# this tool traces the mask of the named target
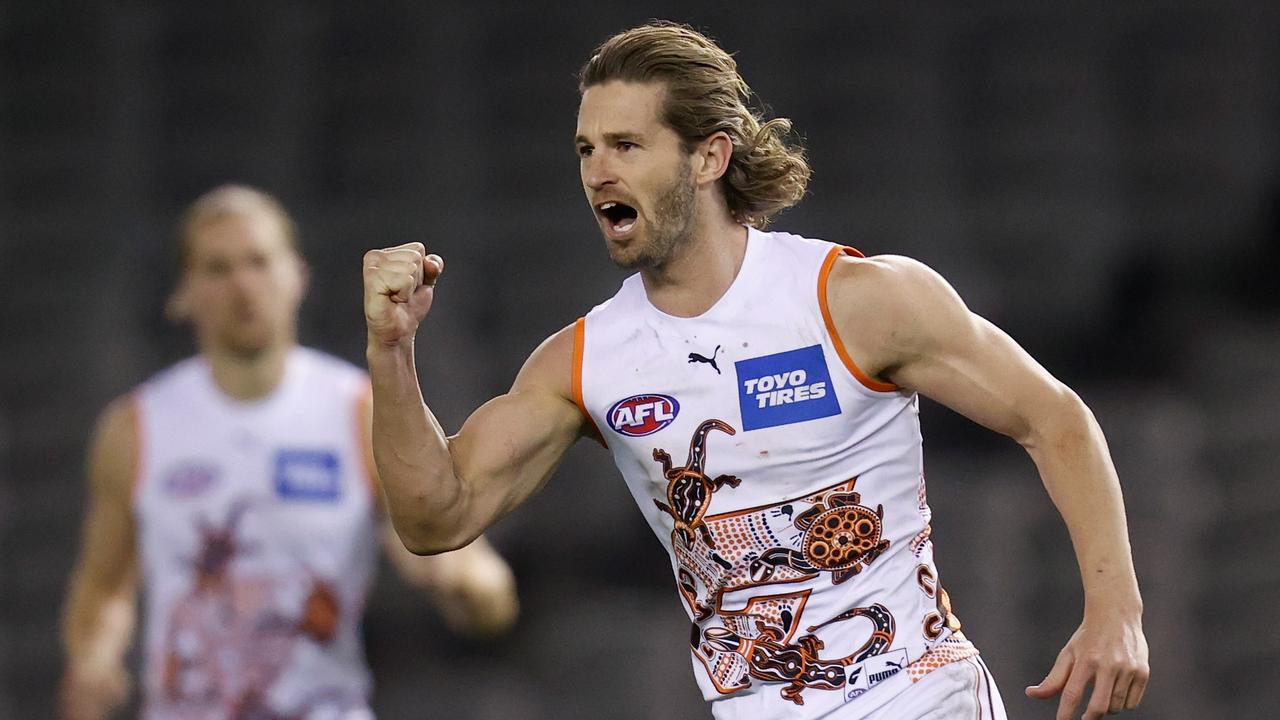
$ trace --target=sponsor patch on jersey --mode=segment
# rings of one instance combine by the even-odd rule
[[[831,382],[830,374],[820,344],[807,347],[735,362],[743,427],[747,431],[807,421],[840,414],[841,410]]]
[[[341,497],[340,466],[336,453],[325,450],[307,450],[287,449],[276,452],[274,467],[274,484],[277,497],[290,500],[329,502],[336,501]]]
[[[679,413],[680,406],[678,401],[672,396],[660,394],[643,394],[629,397],[618,401],[609,409],[606,418],[610,427],[620,434],[631,437],[640,437],[650,435],[659,431],[671,424]]]
[[[211,463],[199,461],[187,461],[179,464],[171,468],[165,475],[161,483],[164,493],[172,497],[179,498],[192,498],[202,494],[215,484],[220,476],[220,469]]]
[[[903,648],[871,657],[861,663],[850,666],[847,671],[847,680],[844,692],[846,701],[855,699],[875,686],[904,670],[908,663],[907,649]]]

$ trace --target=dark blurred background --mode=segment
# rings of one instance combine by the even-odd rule
[[[1280,704],[1280,644],[1273,610],[1280,605],[1280,500],[1275,469],[1280,437],[1280,5],[1270,2],[1152,0],[1114,3],[652,3],[202,2],[0,3],[0,718],[50,718],[60,664],[55,623],[78,538],[85,436],[104,403],[192,349],[186,332],[163,321],[176,213],[202,191],[227,180],[252,183],[280,196],[299,220],[313,274],[302,339],[362,364],[359,260],[364,249],[420,240],[449,260],[449,274],[418,348],[427,399],[449,429],[507,384],[536,343],[614,292],[623,275],[611,266],[581,193],[573,147],[577,67],[606,35],[657,16],[691,23],[719,39],[775,114],[793,118],[813,157],[812,195],[778,221],[777,228],[924,260],[949,278],[974,309],[1003,327],[1085,398],[1100,419],[1123,477],[1154,673],[1140,718],[1272,718]],[[519,574],[524,621],[509,639],[487,644],[459,639],[388,571],[372,596],[365,628],[380,718],[708,718],[694,688],[682,612],[666,561],[603,449],[580,445],[541,494],[491,532]],[[963,621],[998,679],[1013,718],[1052,718],[1053,707],[1024,700],[1021,687],[1041,679],[1082,615],[1080,584],[1067,535],[1023,451],[926,401],[924,432],[939,565]]]

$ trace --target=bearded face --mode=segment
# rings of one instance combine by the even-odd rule
[[[688,242],[693,227],[697,198],[695,184],[692,179],[689,159],[685,156],[678,170],[671,179],[668,186],[655,200],[652,222],[647,225],[645,236],[631,246],[630,253],[612,244],[608,245],[611,260],[622,269],[633,270],[661,267],[666,264],[679,248]]]
[[[679,136],[660,119],[664,90],[662,84],[613,81],[585,89],[581,102],[576,143],[584,190],[603,234],[611,258],[620,268],[633,269],[660,267],[668,261],[690,237],[697,209],[697,196],[690,156]]]

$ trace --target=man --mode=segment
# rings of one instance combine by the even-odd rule
[[[371,459],[368,378],[356,367],[296,344],[296,320],[307,277],[289,216],[274,198],[249,188],[226,185],[195,201],[182,223],[182,278],[168,311],[193,325],[200,354],[159,374],[105,410],[92,442],[88,468],[90,491],[81,552],[71,583],[63,627],[67,662],[62,708],[66,720],[95,720],[109,716],[126,698],[127,682],[122,658],[132,639],[139,577],[145,585],[147,606],[144,646],[143,714],[144,718],[372,718],[367,702],[370,684],[359,635],[360,616],[376,563],[377,543],[385,538],[394,563],[409,582],[436,596],[447,619],[458,628],[486,634],[500,632],[512,623],[517,607],[511,571],[483,540],[439,558],[415,558],[380,521],[380,496]]]
[[[615,263],[637,271],[615,296],[535,349],[508,393],[479,407],[455,436],[447,437],[421,400],[413,359],[415,331],[433,304],[444,261],[417,243],[366,254],[364,272],[369,364],[374,388],[374,449],[394,525],[409,550],[428,554],[463,546],[544,484],[567,448],[585,434],[606,443],[651,526],[672,557],[677,589],[693,622],[690,639],[695,674],[716,718],[830,718],[1005,717],[1000,697],[975,649],[960,631],[931,556],[916,396],[923,393],[1020,442],[1030,453],[1073,538],[1086,593],[1085,619],[1043,682],[1026,692],[1038,698],[1062,695],[1057,717],[1068,718],[1092,682],[1085,718],[1138,706],[1148,678],[1147,654],[1120,490],[1102,435],[1086,406],[998,329],[970,312],[938,274],[901,256],[864,259],[849,248],[760,229],[774,214],[799,200],[810,174],[801,152],[785,143],[786,120],[763,122],[744,105],[751,93],[726,52],[689,28],[660,23],[628,30],[606,41],[582,69],[576,143],[584,189]]]

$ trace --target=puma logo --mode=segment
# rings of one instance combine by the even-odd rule
[[[689,353],[688,358],[688,363],[703,363],[711,365],[717,374],[721,374],[715,359],[722,346],[718,345],[710,358],[704,356],[698,353]]]

